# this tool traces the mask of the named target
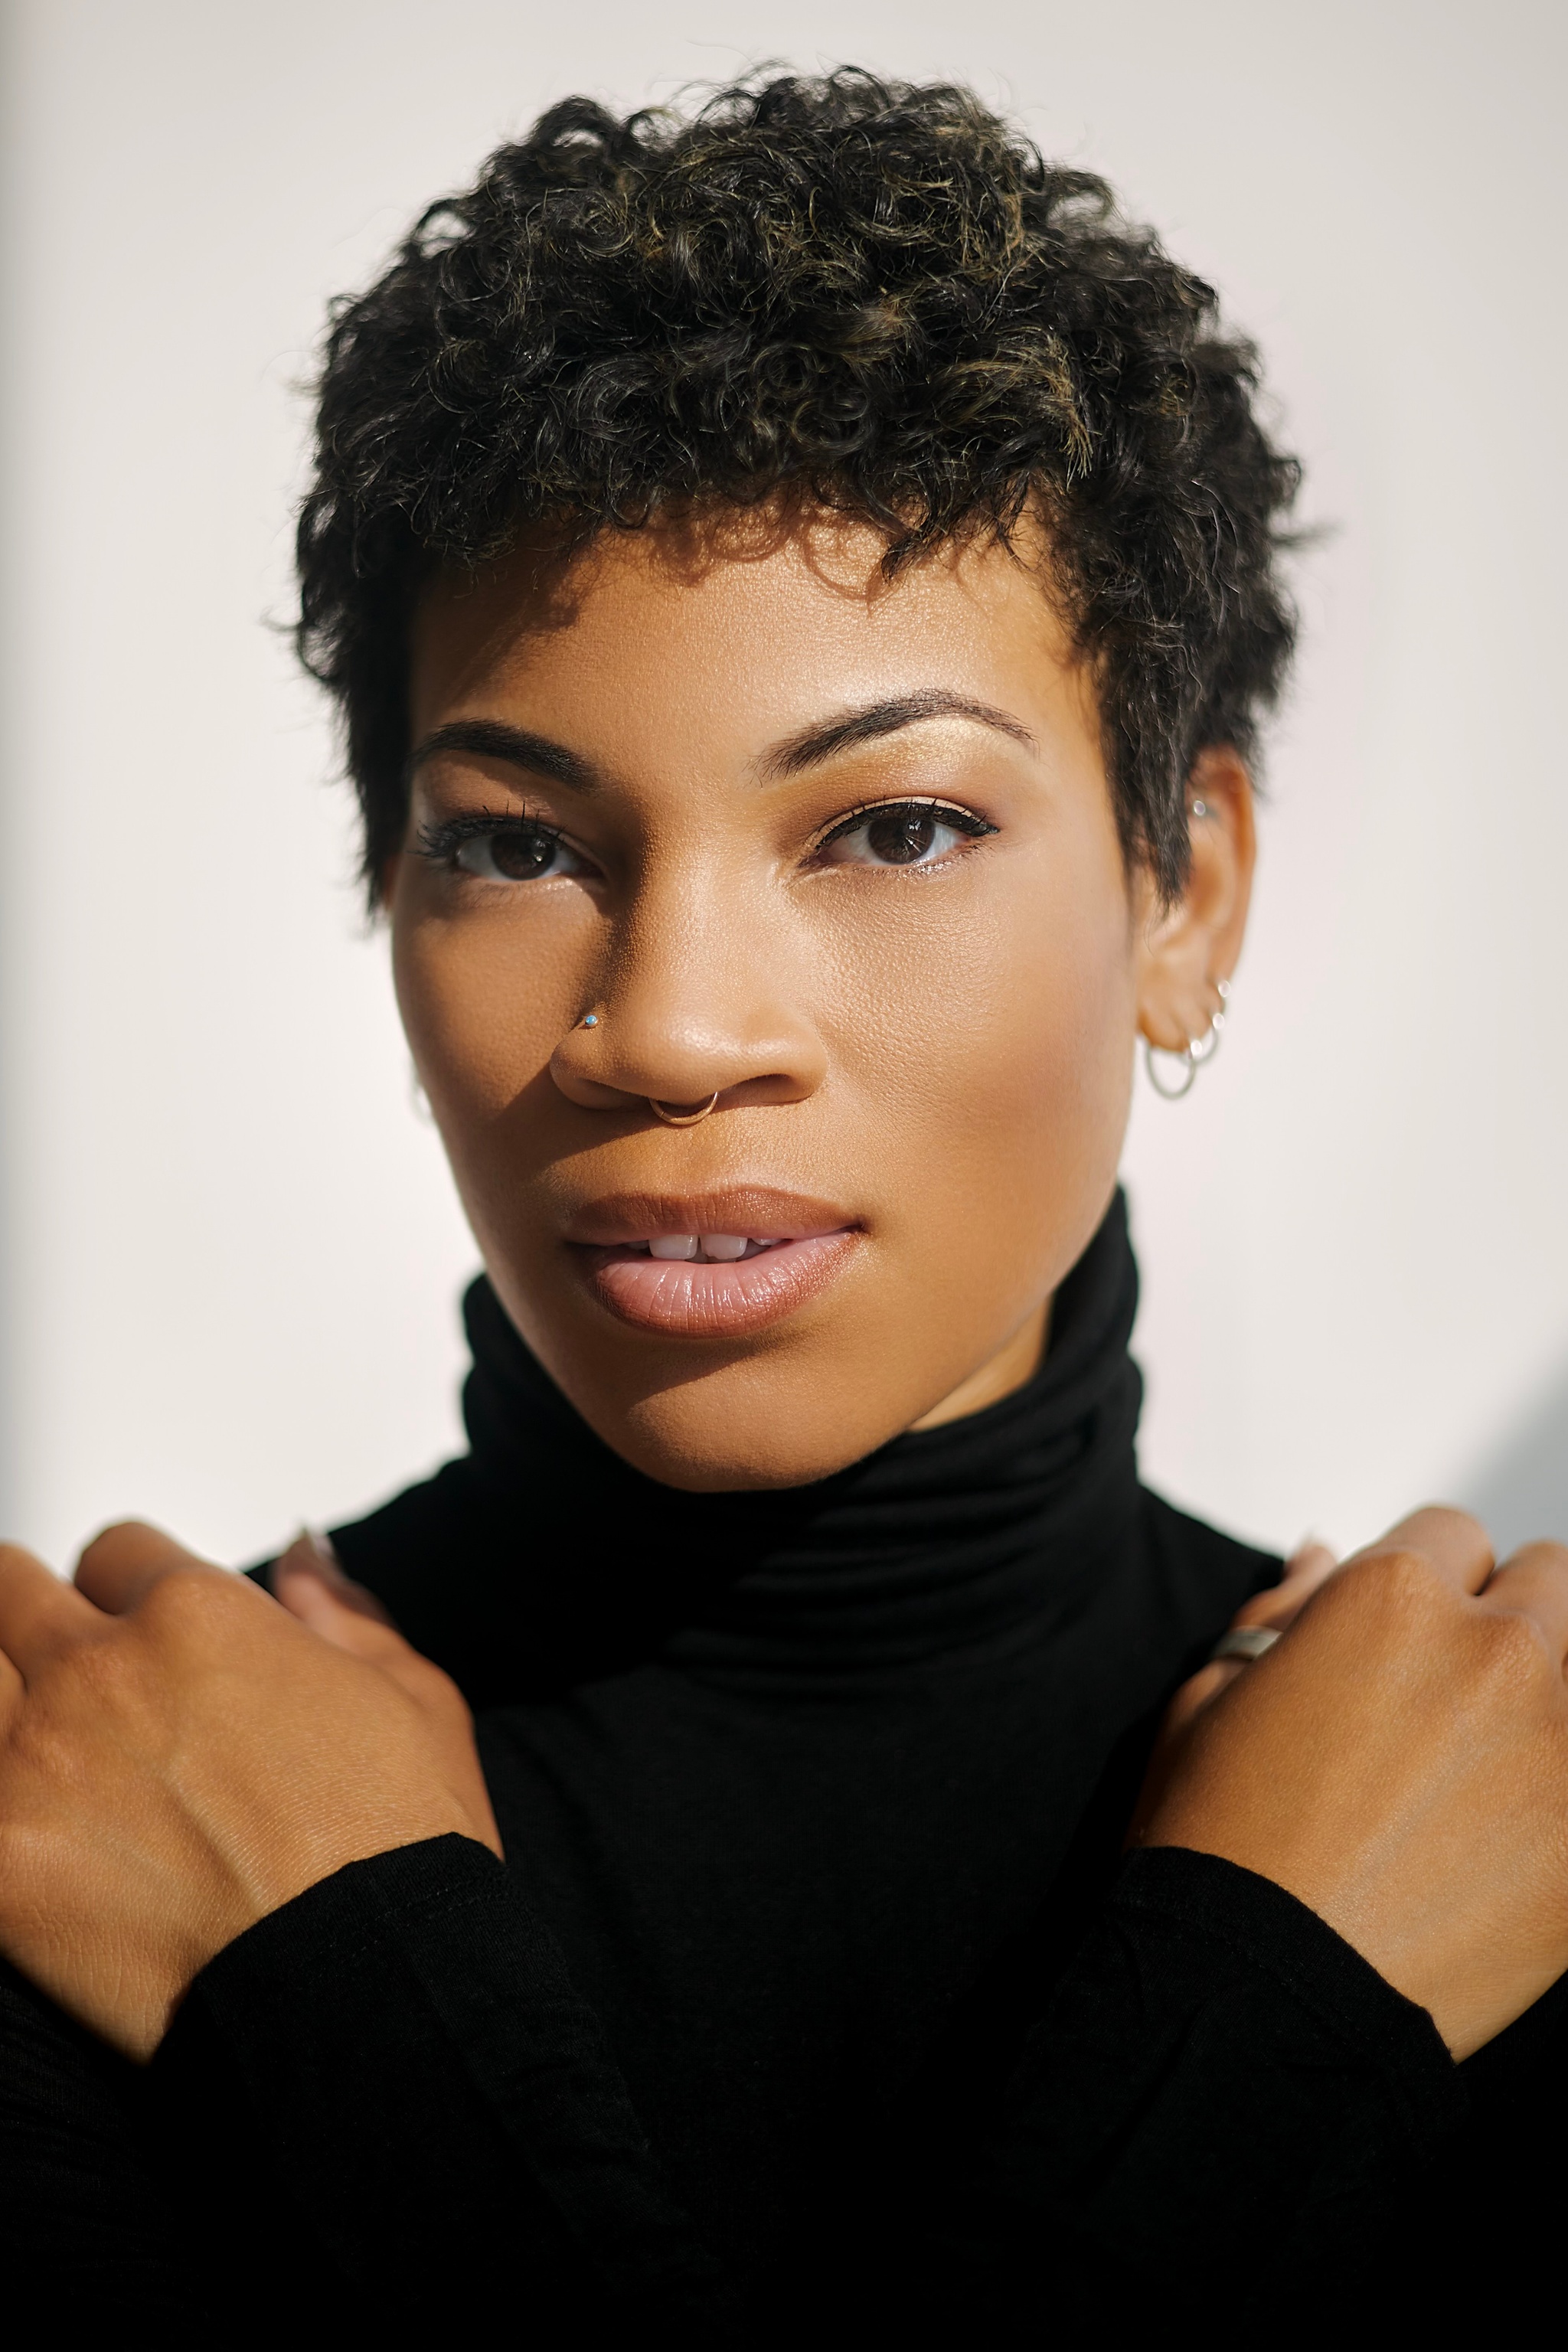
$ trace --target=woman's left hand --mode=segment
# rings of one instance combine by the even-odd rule
[[[111,1528],[82,1555],[73,1590],[20,1548],[0,1546],[0,1950],[63,2008],[133,2059],[150,2057],[193,1976],[245,1927],[350,1862],[451,1832],[500,1849],[462,1701],[450,1682],[299,1545],[279,1564],[288,1607],[144,1525]]]
[[[1207,1664],[1181,1686],[1169,1705],[1153,1748],[1126,1843],[1137,1843],[1170,1780],[1196,1720],[1244,1669],[1246,1660],[1235,1657]],[[1281,1582],[1250,1597],[1232,1619],[1232,1630],[1255,1626],[1282,1633],[1293,1622],[1310,1598],[1335,1571],[1340,1562],[1328,1546],[1309,1539],[1289,1559]]]

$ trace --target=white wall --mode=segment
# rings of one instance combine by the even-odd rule
[[[296,393],[329,293],[362,280],[407,217],[547,100],[578,87],[629,100],[770,56],[963,75],[1022,110],[1047,149],[1105,168],[1263,339],[1289,435],[1311,466],[1308,511],[1337,533],[1302,569],[1308,636],[1297,698],[1278,739],[1257,922],[1222,1058],[1182,1106],[1141,1099],[1127,1158],[1145,1264],[1148,1471],[1177,1496],[1242,1528],[1287,1540],[1310,1523],[1349,1540],[1433,1489],[1568,1521],[1568,1220],[1562,1214],[1568,1099],[1560,1002],[1568,815],[1558,730],[1563,614],[1563,11],[1542,0],[1206,0],[932,6],[928,0],[606,0],[577,12],[501,0],[15,0],[3,147],[9,247],[0,928],[7,1525],[58,1559],[106,1514],[145,1511],[226,1558],[371,1501],[455,1442],[456,1297],[473,1254],[408,1087],[379,940],[364,935],[350,881],[352,843],[322,717],[268,623],[288,612],[287,542],[305,412]]]

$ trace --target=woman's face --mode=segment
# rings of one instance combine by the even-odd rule
[[[411,830],[387,877],[398,996],[416,1061],[495,1287],[529,1345],[604,1439],[651,1475],[689,1489],[785,1485],[826,1475],[906,1428],[974,1409],[1029,1377],[1053,1292],[1095,1231],[1114,1185],[1139,1027],[1169,1045],[1203,1033],[1239,942],[1251,841],[1246,781],[1235,760],[1210,755],[1189,901],[1164,916],[1121,852],[1090,682],[1033,569],[995,545],[948,548],[888,585],[870,529],[828,524],[700,542],[668,530],[605,537],[564,571],[527,555],[428,593],[415,627]],[[712,1113],[685,1128],[662,1123],[650,1103],[696,1108],[714,1095]]]

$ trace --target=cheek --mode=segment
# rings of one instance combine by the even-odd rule
[[[902,1209],[929,1234],[934,1220],[972,1231],[977,1219],[991,1222],[1021,1262],[1054,1279],[1060,1249],[1084,1240],[1102,1210],[1119,1160],[1130,1098],[1136,1004],[1125,900],[1116,875],[1076,894],[1047,888],[989,894],[971,922],[909,926],[901,941],[889,938],[865,980],[860,1017],[840,1018],[837,1057],[850,1078],[868,1128],[880,1127]]]
[[[473,1123],[499,1116],[540,1076],[570,1019],[572,980],[569,959],[539,956],[501,928],[401,916],[394,908],[393,970],[399,1011],[420,1078],[450,1141]]]

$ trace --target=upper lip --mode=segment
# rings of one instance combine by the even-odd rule
[[[857,1227],[862,1220],[832,1202],[765,1185],[742,1185],[683,1196],[635,1192],[608,1193],[580,1205],[566,1221],[565,1240],[584,1246],[621,1246],[664,1234],[723,1234],[781,1240],[802,1239]]]

